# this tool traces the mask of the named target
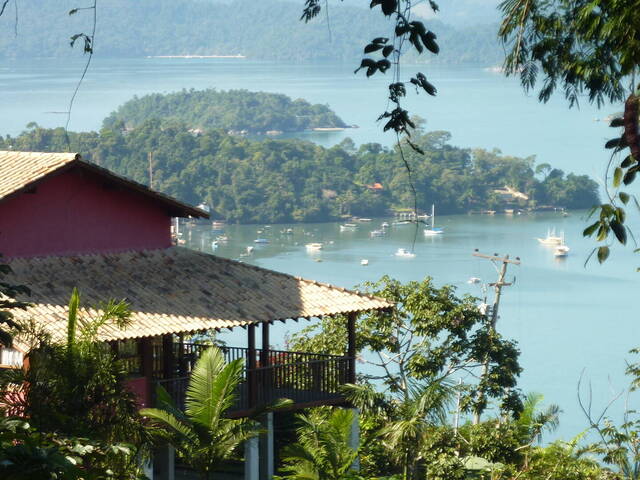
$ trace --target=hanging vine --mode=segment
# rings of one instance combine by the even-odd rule
[[[414,86],[417,95],[421,90],[434,97],[438,91],[424,73],[420,72],[405,80],[401,75],[401,58],[410,48],[421,54],[426,50],[434,54],[440,53],[436,34],[426,28],[423,22],[412,19],[412,7],[422,2],[418,0],[370,0],[370,9],[376,9],[379,5],[381,13],[391,22],[392,35],[376,37],[364,47],[363,52],[366,55],[353,73],[364,71],[367,78],[380,73],[384,74],[391,69],[393,73],[392,80],[388,85],[388,101],[386,110],[378,116],[378,121],[384,121],[383,131],[395,131],[397,145],[403,165],[407,172],[409,186],[412,192],[414,217],[416,221],[416,229],[413,239],[411,251],[414,249],[419,227],[417,201],[417,194],[413,181],[411,167],[404,154],[403,141],[412,149],[420,154],[424,154],[423,150],[411,140],[411,132],[416,126],[411,119],[409,112],[401,105],[407,94],[407,85]],[[321,0],[306,0],[301,19],[308,22],[319,15],[322,9]],[[432,0],[428,0],[430,7],[434,13],[439,10],[438,5]],[[328,3],[324,0],[326,10]]]

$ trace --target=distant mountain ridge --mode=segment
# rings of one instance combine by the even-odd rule
[[[164,55],[243,55],[251,59],[295,62],[318,61],[341,61],[356,62],[362,55],[362,48],[368,41],[389,31],[391,25],[377,12],[352,6],[353,2],[331,6],[328,27],[324,15],[307,24],[299,20],[304,2],[272,0],[238,0],[228,1],[194,0],[103,0],[98,5],[98,26],[94,45],[96,54],[107,57],[134,57]],[[78,0],[31,0],[20,4],[18,19],[18,37],[14,35],[14,17],[6,12],[0,19],[0,57],[66,57],[83,55],[78,46],[72,51],[69,45],[71,35],[91,31],[91,15],[84,10],[72,15],[67,12],[79,6]],[[502,51],[496,38],[496,25],[486,25],[461,29],[430,20],[432,29],[437,33],[441,49],[440,56],[423,55],[419,61],[435,61],[449,64],[470,63],[492,65],[501,62]]]

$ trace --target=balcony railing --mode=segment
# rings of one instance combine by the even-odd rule
[[[350,357],[275,350],[256,350],[255,368],[249,369],[249,349],[234,347],[220,347],[227,362],[240,358],[244,359],[243,379],[236,393],[237,399],[232,411],[245,411],[257,406],[268,404],[282,398],[290,399],[296,404],[306,405],[338,402],[342,399],[341,386],[351,381],[353,377],[353,363]],[[179,406],[183,408],[190,373],[197,359],[209,345],[191,343],[183,345],[182,352],[179,344],[174,344],[175,363],[180,366],[176,376],[171,378],[163,378],[161,355],[154,355],[154,371],[158,372],[156,382],[164,387]]]

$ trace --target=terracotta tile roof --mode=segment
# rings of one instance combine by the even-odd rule
[[[393,308],[392,304],[383,299],[312,281],[179,247],[162,250],[77,256],[14,259],[9,262],[14,271],[10,281],[24,284],[31,288],[32,296],[28,299],[35,304],[25,312],[16,312],[19,318],[33,318],[59,340],[65,337],[67,303],[73,286],[78,287],[83,307],[90,307],[110,299],[127,299],[133,311],[132,324],[125,330],[106,328],[100,332],[102,340],[131,338],[241,326],[259,322],[314,317],[358,311],[379,310]],[[82,313],[91,317],[100,315],[99,310],[90,308]]]
[[[77,159],[81,157],[76,153],[55,153],[33,152],[0,151],[0,199],[22,189],[54,172]]]
[[[147,187],[92,163],[83,160],[79,153],[58,153],[38,152],[0,151],[0,202],[36,184],[51,175],[59,173],[73,167],[77,167],[92,171],[114,183],[119,184],[136,191],[163,204],[171,210],[172,216],[181,217],[189,216],[206,218],[210,217],[207,213]]]

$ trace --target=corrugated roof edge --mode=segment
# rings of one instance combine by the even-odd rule
[[[181,217],[209,218],[209,214],[202,210],[182,202],[168,195],[161,193],[133,180],[118,174],[98,165],[84,160],[79,153],[68,153],[74,156],[67,162],[62,164],[57,168],[35,179],[1,198],[0,202],[7,200],[53,176],[63,173],[76,166],[92,171],[113,181],[124,185],[148,197],[158,200],[171,208],[174,213],[181,213],[181,215],[173,215]],[[31,154],[45,154],[49,153],[58,154],[65,154],[58,152],[23,152]],[[12,153],[22,153],[13,150]]]

